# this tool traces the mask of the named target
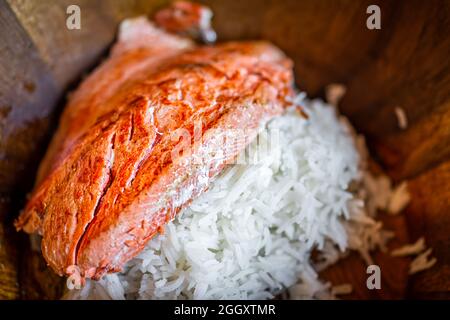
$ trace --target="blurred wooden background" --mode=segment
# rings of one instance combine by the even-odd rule
[[[408,179],[414,197],[404,216],[384,219],[387,226],[398,231],[398,236],[393,245],[416,239],[424,234],[439,261],[435,267],[406,280],[407,262],[377,254],[377,261],[383,269],[383,290],[371,293],[365,287],[364,264],[355,255],[324,275],[338,282],[354,282],[356,291],[350,298],[450,298],[450,284],[450,1],[443,0],[425,1],[413,0],[409,1],[295,0],[276,1],[246,0],[239,1],[209,0],[205,1],[215,12],[214,25],[220,40],[262,38],[271,40],[294,59],[297,85],[311,96],[323,96],[325,86],[330,83],[341,83],[348,86],[340,110],[348,116],[359,131],[366,134],[371,151],[381,166],[397,181]],[[68,90],[105,55],[115,36],[118,24],[123,18],[143,14],[150,15],[167,1],[161,0],[0,0],[0,299],[32,298],[54,298],[61,289],[60,282],[46,268],[41,258],[30,252],[26,235],[14,233],[11,224],[32,185],[37,166],[56,123]],[[366,25],[366,8],[370,3],[381,6],[382,30],[367,30]],[[81,30],[67,30],[66,25],[66,7],[75,3],[81,7]],[[406,130],[399,129],[394,111],[395,107],[403,107],[410,124]]]

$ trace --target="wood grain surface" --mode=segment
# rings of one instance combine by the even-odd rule
[[[336,283],[352,282],[355,292],[347,298],[450,298],[450,8],[450,2],[445,0],[418,1],[290,0],[247,0],[243,1],[209,0],[203,2],[209,5],[215,13],[214,26],[221,40],[244,39],[268,39],[278,45],[294,60],[297,86],[312,96],[323,96],[325,87],[330,83],[343,83],[348,89],[339,108],[367,138],[373,156],[395,181],[408,179],[413,198],[405,213],[397,217],[380,215],[386,227],[396,231],[397,237],[390,245],[395,247],[424,235],[439,263],[431,269],[406,279],[408,261],[379,253],[374,256],[383,271],[382,290],[369,292],[365,285],[365,267],[360,258],[352,255],[322,275]],[[158,0],[41,0],[0,0],[0,299],[36,298],[58,298],[62,282],[48,270],[39,255],[30,251],[27,236],[15,233],[11,225],[33,183],[37,166],[63,106],[65,94],[101,59],[114,39],[119,21],[126,17],[151,13],[168,1]],[[82,29],[69,31],[65,26],[67,4],[79,4],[82,14]],[[367,30],[366,24],[368,4],[379,4],[382,15],[382,30]],[[394,111],[396,107],[404,108],[409,124],[406,130],[399,128]]]

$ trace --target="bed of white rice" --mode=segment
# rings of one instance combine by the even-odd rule
[[[246,163],[231,166],[215,179],[209,190],[196,200],[173,221],[166,226],[164,234],[156,236],[139,256],[129,262],[122,273],[108,275],[99,281],[90,281],[80,290],[70,290],[64,297],[71,299],[269,299],[280,293],[289,298],[333,298],[338,289],[332,290],[330,285],[319,279],[318,272],[337,261],[348,249],[359,251],[367,263],[371,263],[369,251],[384,244],[389,235],[381,229],[381,223],[373,219],[377,208],[385,208],[389,195],[378,191],[378,185],[387,182],[373,178],[366,170],[366,153],[363,139],[356,136],[345,118],[338,116],[334,107],[317,100],[302,102],[309,119],[302,118],[294,108],[269,123],[267,127],[245,151]],[[311,257],[314,250],[314,262]]]

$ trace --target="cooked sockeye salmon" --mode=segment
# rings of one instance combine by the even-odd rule
[[[257,134],[262,125],[283,111],[293,94],[292,62],[277,48],[267,42],[234,42],[211,46],[196,46],[190,40],[166,33],[143,18],[125,22],[121,27],[119,38],[107,60],[90,75],[72,95],[60,121],[59,127],[39,170],[36,186],[25,208],[16,222],[16,227],[30,233],[36,232],[42,235],[42,252],[48,264],[60,275],[69,274],[74,265],[84,277],[98,279],[106,273],[119,271],[126,262],[138,254],[155,234],[162,231],[164,224],[208,188],[211,181]]]

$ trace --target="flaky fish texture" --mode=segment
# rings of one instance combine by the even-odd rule
[[[60,275],[71,274],[74,267],[86,278],[98,279],[106,273],[119,271],[126,262],[138,254],[155,234],[163,231],[164,224],[208,188],[211,181],[257,134],[262,125],[284,110],[293,94],[292,62],[279,50],[268,42],[234,42],[211,46],[197,46],[188,39],[167,33],[144,18],[125,21],[121,26],[118,41],[113,47],[110,55],[80,86],[71,96],[61,118],[59,126],[39,170],[36,185],[25,208],[16,222],[16,227],[30,233],[42,234],[42,252],[49,266]]]

